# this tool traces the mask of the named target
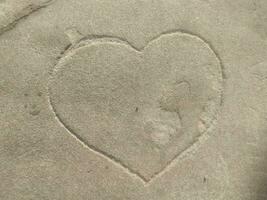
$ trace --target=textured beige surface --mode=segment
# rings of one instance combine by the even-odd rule
[[[62,200],[178,200],[267,200],[267,1],[263,0],[150,0],[109,0],[0,0],[0,200],[49,199]]]

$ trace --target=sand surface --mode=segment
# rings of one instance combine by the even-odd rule
[[[267,200],[267,0],[112,0],[0,0],[0,199],[7,200],[210,200]]]

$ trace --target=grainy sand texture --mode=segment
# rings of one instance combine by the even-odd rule
[[[0,0],[0,200],[212,200],[267,200],[267,0],[109,0]]]

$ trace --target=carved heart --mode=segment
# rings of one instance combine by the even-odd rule
[[[152,179],[184,151],[197,141],[200,136],[206,133],[213,124],[221,102],[222,94],[222,69],[218,58],[208,43],[199,37],[188,33],[174,32],[175,33],[164,34],[152,40],[142,49],[136,49],[127,42],[114,38],[99,38],[84,40],[74,47],[61,59],[54,69],[49,86],[49,96],[51,105],[59,121],[74,135],[89,147],[126,168],[146,182]]]

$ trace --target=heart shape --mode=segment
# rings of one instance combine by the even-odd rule
[[[149,42],[143,49],[137,49],[125,41],[110,37],[83,40],[62,57],[54,69],[49,84],[49,101],[58,120],[74,135],[89,147],[117,163],[146,182],[150,181],[183,152],[198,141],[199,137],[207,133],[214,123],[221,103],[223,84],[223,73],[219,58],[215,54],[210,45],[198,36],[183,32],[172,32],[174,33],[163,34]]]

